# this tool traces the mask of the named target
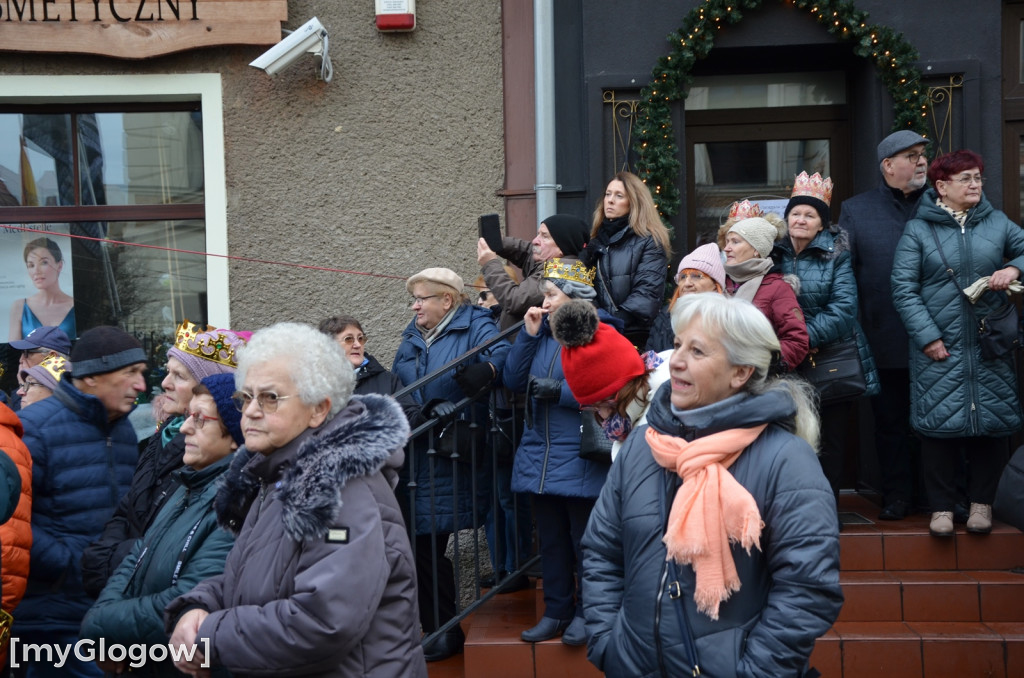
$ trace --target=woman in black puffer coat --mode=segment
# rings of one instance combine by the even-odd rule
[[[640,348],[644,347],[652,324],[664,301],[668,259],[671,253],[668,231],[661,221],[649,190],[637,176],[628,172],[619,172],[610,181],[602,199],[595,209],[590,242],[579,255],[586,265],[598,268],[595,283],[598,306],[624,322],[624,335]]]

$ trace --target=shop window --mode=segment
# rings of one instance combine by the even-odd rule
[[[92,326],[111,323],[134,333],[155,351],[167,342],[182,319],[228,326],[227,267],[223,260],[206,256],[208,252],[226,253],[222,132],[219,75],[129,77],[0,78],[0,320],[0,344],[19,338],[39,324],[61,325],[73,338]],[[16,353],[8,350],[0,357],[9,370],[16,365]],[[2,384],[10,389],[10,374]]]

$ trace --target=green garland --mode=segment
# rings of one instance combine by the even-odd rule
[[[671,54],[660,58],[652,73],[651,82],[641,92],[641,113],[637,125],[635,150],[638,154],[637,175],[648,185],[663,219],[679,213],[680,195],[677,186],[680,164],[671,121],[671,102],[685,99],[692,81],[691,71],[696,61],[705,58],[712,48],[715,33],[726,24],[735,24],[742,19],[741,9],[751,10],[760,7],[762,0],[705,0],[701,5],[689,12],[682,27],[667,38],[676,46]],[[781,0],[808,11],[833,34],[852,42],[855,55],[873,60],[880,76],[895,103],[893,130],[911,129],[926,136],[927,92],[921,81],[921,73],[913,64],[920,55],[899,33],[887,27],[866,24],[867,12],[856,10],[851,0]]]

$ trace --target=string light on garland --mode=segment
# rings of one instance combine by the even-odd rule
[[[642,124],[634,148],[638,154],[637,175],[649,186],[655,187],[654,195],[660,214],[666,219],[679,213],[680,195],[677,186],[681,168],[671,120],[671,102],[685,99],[692,77],[690,73],[696,61],[705,58],[713,46],[715,31],[708,28],[722,29],[725,24],[735,24],[742,19],[741,9],[752,10],[760,7],[763,0],[705,0],[703,4],[690,11],[679,29],[667,36],[675,50],[660,59],[652,72],[652,82],[641,91]],[[831,33],[851,42],[856,55],[874,61],[879,76],[895,102],[893,130],[908,129],[927,135],[927,98],[920,84],[922,73],[913,65],[919,54],[900,34],[887,27],[867,24],[867,12],[857,10],[850,0],[781,0],[785,4],[809,12]]]

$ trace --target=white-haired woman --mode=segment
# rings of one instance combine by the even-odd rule
[[[747,301],[705,293],[679,298],[672,313],[676,347],[670,360],[671,380],[659,388],[647,416],[647,426],[628,438],[612,468],[584,535],[584,608],[589,636],[588,658],[608,676],[688,675],[697,664],[704,675],[803,675],[816,638],[830,628],[841,608],[837,519],[832,493],[813,451],[819,433],[809,385],[801,381],[775,378],[768,371],[780,344],[767,319]]]
[[[245,445],[236,455],[215,503],[221,524],[238,534],[222,575],[205,581],[170,603],[166,609],[172,644],[197,644],[211,655],[176,661],[177,669],[195,675],[204,661],[228,669],[234,676],[261,675],[287,670],[290,675],[364,676],[368,674],[426,676],[417,618],[415,575],[410,545],[393,491],[409,429],[400,407],[389,396],[353,396],[354,374],[334,340],[306,325],[284,322],[256,332],[239,357],[235,401],[241,412]]]

